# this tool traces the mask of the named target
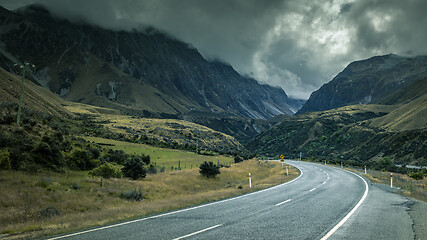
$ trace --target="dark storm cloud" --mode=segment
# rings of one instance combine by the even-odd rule
[[[427,33],[426,29],[427,21],[427,0],[411,0],[407,1],[395,0],[376,1],[372,0],[326,0],[322,1],[280,0],[261,1],[257,0],[224,0],[220,1],[204,0],[84,0],[4,0],[2,5],[10,9],[37,2],[44,5],[55,14],[73,20],[84,20],[90,23],[113,29],[130,29],[145,26],[153,26],[177,38],[193,45],[208,59],[220,59],[229,63],[241,73],[252,76],[263,82],[282,87],[290,96],[298,98],[307,98],[311,92],[329,80],[351,62],[376,55],[391,53],[406,55],[414,55],[427,54]]]

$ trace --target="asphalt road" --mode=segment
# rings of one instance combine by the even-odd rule
[[[338,231],[340,239],[360,239],[345,219],[352,219],[353,215],[361,216],[368,187],[363,179],[355,174],[336,168],[321,165],[295,161],[288,161],[301,170],[302,174],[294,181],[264,190],[220,201],[131,221],[61,236],[52,239],[323,239],[331,234],[331,240],[337,232],[329,233],[337,225],[342,227]],[[252,176],[253,184],[256,185],[256,176]]]

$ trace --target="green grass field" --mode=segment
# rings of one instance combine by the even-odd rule
[[[183,169],[197,168],[205,161],[211,161],[215,163],[215,164],[219,163],[225,165],[229,165],[234,162],[234,158],[230,157],[222,156],[210,156],[200,155],[193,152],[188,152],[180,150],[170,149],[155,147],[143,144],[138,144],[107,139],[95,137],[83,137],[85,140],[96,143],[104,144],[108,144],[108,147],[114,150],[122,150],[128,154],[141,154],[150,155],[152,164],[155,164],[157,168],[165,167],[165,170],[171,170],[172,166],[175,170],[177,168],[180,161],[180,168]]]

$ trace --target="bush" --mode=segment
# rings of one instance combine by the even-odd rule
[[[138,179],[139,178],[145,178],[146,176],[146,170],[144,162],[138,157],[131,157],[133,158],[127,160],[124,164],[122,171],[125,177],[128,177],[134,180]]]
[[[10,154],[7,148],[0,150],[0,170],[7,170],[11,169]]]
[[[109,161],[118,163],[119,164],[123,165],[125,162],[129,157],[130,156],[123,151],[121,150],[111,150],[109,151],[109,155],[108,157]]]
[[[409,177],[413,178],[417,180],[422,180],[424,177],[424,175],[422,171],[417,171],[419,172],[414,172],[409,174]]]
[[[199,169],[200,174],[208,178],[214,177],[219,174],[220,174],[220,167],[216,165],[212,162],[206,162],[206,161],[200,165],[200,171]]]
[[[143,200],[142,192],[139,189],[138,193],[136,190],[131,191],[125,192],[120,194],[120,197],[125,199],[128,200],[139,201]]]
[[[122,172],[121,171],[114,168],[114,166],[108,163],[105,163],[101,165],[90,171],[89,174],[95,176],[100,176],[104,178],[119,178],[122,176]]]
[[[239,163],[243,161],[243,159],[241,157],[237,156],[234,158],[234,162],[237,163]]]
[[[100,164],[99,160],[92,159],[92,155],[85,150],[81,149],[75,149],[71,154],[69,158],[69,163],[70,167],[76,167],[82,170],[90,170],[96,167]]]

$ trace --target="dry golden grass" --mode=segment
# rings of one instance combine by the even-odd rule
[[[427,202],[427,178],[420,180],[416,180],[412,178],[405,174],[393,173],[393,187],[400,189],[399,194],[412,198],[420,200]],[[347,170],[360,173],[374,183],[378,183],[388,185],[390,185],[390,172],[384,172],[373,170],[368,170],[366,175],[364,174],[364,170],[346,167],[346,171]]]
[[[393,173],[393,186],[400,189],[399,193],[405,196],[413,198],[427,202],[427,178],[420,180],[416,180],[404,174]],[[372,171],[368,171],[365,176],[370,180],[375,183],[387,184],[388,186],[390,183],[390,173],[388,172]]]
[[[229,168],[221,168],[221,174],[211,180],[200,175],[197,169],[192,169],[148,175],[146,179],[135,181],[127,179],[103,179],[103,186],[100,185],[100,178],[92,178],[86,172],[54,173],[47,173],[35,175],[20,172],[8,171],[2,171],[0,177],[0,213],[0,234],[7,234],[9,238],[17,238],[42,237],[115,222],[172,210],[217,200],[269,187],[295,178],[299,174],[295,168],[291,168],[290,175],[286,176],[283,168],[277,163],[270,163],[254,160],[249,160],[238,164],[234,164]],[[141,190],[144,197],[144,201],[138,202],[128,201],[119,197],[121,193],[137,189]],[[49,207],[54,207],[60,211],[60,216],[42,217],[38,212]],[[248,182],[248,172],[252,173],[253,188],[249,189]],[[72,183],[79,185],[81,189],[73,189]]]

